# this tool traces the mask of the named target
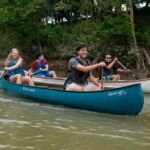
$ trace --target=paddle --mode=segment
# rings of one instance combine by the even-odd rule
[[[132,74],[133,78],[138,79],[140,78],[132,72],[132,71],[127,68],[118,60],[117,63],[121,66],[126,70],[130,70],[128,71]]]
[[[30,76],[34,75],[40,71],[41,70],[38,70],[34,72],[29,74]]]
[[[103,66],[101,69],[101,80],[102,86],[102,90],[104,90],[104,84],[103,71]]]
[[[0,80],[2,78],[5,72],[5,71],[6,70],[2,71],[1,75],[0,76]]]

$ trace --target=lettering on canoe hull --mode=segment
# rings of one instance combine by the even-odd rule
[[[126,95],[127,93],[127,91],[123,90],[119,90],[121,91],[108,92],[108,96],[114,96],[118,95],[119,96]]]
[[[35,92],[35,89],[27,88],[28,87],[23,87],[23,91],[24,91],[33,92],[31,93]]]

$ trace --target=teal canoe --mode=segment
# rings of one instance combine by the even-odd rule
[[[76,92],[61,90],[52,89],[41,87],[33,87],[25,85],[20,85],[12,83],[4,79],[1,79],[1,85],[4,91],[17,96],[22,97],[39,102],[44,103],[46,103],[56,105],[62,105],[68,107],[82,109],[97,112],[108,113],[120,115],[137,115],[141,110],[143,106],[144,102],[144,95],[141,88],[141,85],[139,84],[132,85],[115,89],[93,92]]]

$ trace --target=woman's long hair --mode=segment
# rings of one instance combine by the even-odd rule
[[[7,67],[10,60],[13,59],[12,56],[13,51],[16,50],[18,51],[18,59],[21,58],[19,52],[20,51],[16,48],[12,48],[9,54],[6,59],[5,64],[6,68]]]

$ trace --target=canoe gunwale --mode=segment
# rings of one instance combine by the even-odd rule
[[[16,85],[21,87],[22,86],[32,88],[44,89],[49,90],[58,91],[62,92],[75,93],[100,93],[108,91],[109,93],[109,91],[113,91],[120,90],[125,88],[132,87],[139,85],[142,85],[140,83],[132,84],[133,85],[128,85],[123,87],[119,87],[117,88],[104,90],[98,91],[84,91],[78,92],[74,91],[70,91],[55,89],[56,88],[53,89],[52,87],[52,89],[44,87],[33,86],[22,84],[11,83],[8,81],[4,79],[0,79],[0,80],[4,80],[5,81],[9,84]],[[49,85],[51,85],[50,83]]]
[[[102,81],[104,82],[104,85],[106,83],[107,84],[111,83],[109,84],[135,84],[142,83],[148,81],[150,81],[150,78],[144,78],[146,79],[132,80],[120,80],[116,81],[106,80]],[[35,78],[33,77],[45,80],[54,80],[55,82],[55,80],[59,81],[63,81],[64,79],[64,83],[66,79],[64,78],[56,78],[46,77],[34,76],[31,78]],[[101,80],[99,80],[97,81],[101,82]]]
[[[124,83],[137,82],[147,81],[150,80],[150,78],[146,78],[142,79],[130,80],[123,80],[113,81],[109,80],[111,81],[107,80],[104,80],[104,82],[108,83],[106,82],[110,83],[108,82],[112,83],[110,82],[115,83]],[[46,77],[42,77],[34,75],[33,77],[44,79],[48,79],[57,80],[65,80],[65,78],[61,78],[57,77],[59,78]],[[100,81],[102,80],[97,80]]]
[[[150,78],[144,78],[146,79],[134,80],[126,80],[110,81],[105,81],[103,82],[104,86],[104,88],[108,89],[112,89],[121,87],[125,87],[126,86],[140,83],[143,91],[146,94],[150,94]],[[33,76],[32,79],[36,84],[36,82],[43,83],[47,83],[51,84],[64,85],[65,79],[66,78],[57,78],[45,77]],[[94,83],[91,83],[89,80],[89,84],[92,84]],[[101,80],[98,81],[101,83]]]

